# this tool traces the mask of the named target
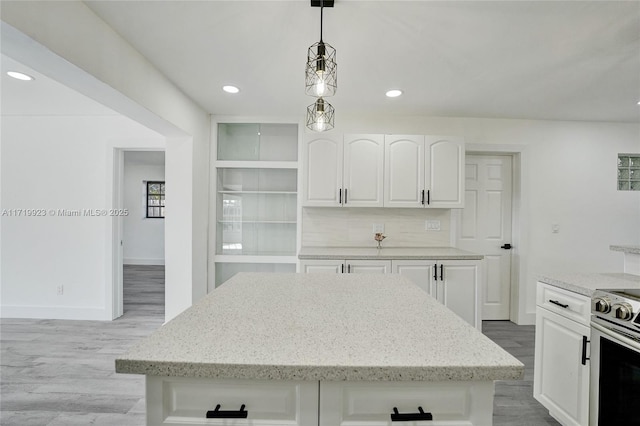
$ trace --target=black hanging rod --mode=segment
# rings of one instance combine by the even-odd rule
[[[334,7],[334,0],[311,0],[311,6],[314,7]]]

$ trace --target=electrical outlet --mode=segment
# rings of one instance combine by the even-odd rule
[[[384,233],[385,231],[385,229],[384,224],[375,224],[374,222],[373,227],[373,233]]]
[[[441,224],[440,220],[426,220],[425,223],[425,230],[428,231],[440,231],[441,229]]]
[[[58,285],[57,288],[57,295],[63,295],[64,291],[64,286],[62,285]]]

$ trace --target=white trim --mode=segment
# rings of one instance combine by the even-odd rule
[[[151,258],[125,258],[124,257],[123,264],[128,265],[165,265],[165,261],[164,258],[155,259]]]
[[[41,319],[85,320],[89,320],[112,321],[111,312],[103,307],[80,307],[58,306],[8,306],[4,305],[1,309],[1,318],[18,318]]]

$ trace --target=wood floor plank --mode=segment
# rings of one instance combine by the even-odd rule
[[[51,320],[5,319],[0,321],[0,423],[4,426],[71,426],[76,425],[141,426],[145,425],[144,404],[144,380],[142,376],[117,374],[114,370],[114,359],[139,340],[150,334],[164,323],[164,266],[126,265],[124,269],[124,316],[112,322]],[[536,426],[559,425],[532,396],[534,341],[534,326],[518,326],[507,321],[487,321],[482,324],[484,333],[525,364],[525,380],[497,382],[494,409],[494,426]]]

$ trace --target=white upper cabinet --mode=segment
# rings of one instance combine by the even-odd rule
[[[384,141],[383,135],[344,135],[344,157],[343,192],[342,202],[345,207],[383,207]]]
[[[465,154],[464,141],[460,138],[445,136],[425,136],[426,172],[425,186],[428,191],[428,206],[435,208],[464,208],[464,176]]]
[[[303,184],[304,192],[303,205],[308,206],[336,207],[341,205],[342,176],[343,172],[343,144],[342,135],[335,135],[335,137],[324,135],[316,137],[305,139],[303,146]]]
[[[384,144],[382,135],[354,135],[334,136],[324,135],[320,137],[313,137],[305,140],[303,148],[303,161],[304,165],[303,184],[305,191],[303,206],[330,207],[383,207]]]
[[[461,138],[438,136],[403,135],[386,135],[385,140],[385,160],[384,207],[391,207],[464,208],[463,188],[464,180],[464,144]]]
[[[384,191],[384,207],[423,207],[423,202],[425,178],[424,159],[424,136],[390,135],[385,135],[385,168]]]
[[[464,208],[464,143],[461,138],[438,136],[406,135],[337,135],[325,134],[321,136],[310,135],[305,139],[303,150],[303,185],[304,191],[303,206],[349,207]]]

